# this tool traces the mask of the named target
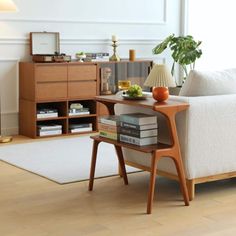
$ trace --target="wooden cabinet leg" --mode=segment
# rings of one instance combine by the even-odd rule
[[[117,155],[119,162],[120,169],[121,173],[122,178],[123,177],[125,185],[128,185],[128,181],[125,165],[123,155],[121,147],[114,145],[116,150]]]
[[[91,162],[90,172],[89,187],[89,191],[92,191],[93,189],[94,178],[96,165],[97,153],[98,146],[100,142],[96,140],[94,140],[93,145],[92,155]]]
[[[187,189],[185,176],[184,172],[183,167],[180,160],[177,158],[173,158],[173,160],[174,160],[178,175],[179,179],[179,182],[181,189],[184,199],[185,205],[188,206],[189,206],[189,198]]]
[[[155,185],[157,169],[157,163],[158,159],[156,154],[157,153],[153,152],[152,157],[151,169],[150,176],[149,191],[148,195],[147,208],[147,214],[151,214],[153,202],[154,195],[155,189]]]
[[[195,185],[194,180],[186,180],[188,193],[189,195],[189,200],[192,201],[194,199],[195,195]]]

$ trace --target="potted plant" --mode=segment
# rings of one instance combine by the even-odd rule
[[[200,41],[195,41],[191,35],[177,37],[173,34],[169,36],[163,41],[154,48],[153,49],[153,53],[156,54],[161,54],[164,50],[168,48],[172,51],[171,55],[174,61],[171,70],[172,75],[174,74],[175,64],[178,63],[182,68],[184,72],[184,79],[186,79],[190,70],[194,69],[196,60],[201,57],[202,53],[202,49],[198,49],[202,42]]]

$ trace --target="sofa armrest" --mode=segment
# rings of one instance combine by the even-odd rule
[[[235,171],[236,171],[236,147],[235,143],[236,139],[236,94],[229,95],[206,96],[194,97],[170,96],[171,101],[172,100],[190,103],[190,106],[188,110],[177,114],[176,121],[182,157],[185,168],[187,178],[191,179]],[[142,109],[139,108],[139,112],[157,115],[159,125],[158,138],[159,142],[170,143],[168,128],[165,117],[159,113],[144,108]],[[116,114],[137,112],[137,108],[119,104],[115,108]],[[172,173],[176,173],[173,167],[169,168],[171,163],[164,163],[164,161],[157,166],[162,170]],[[137,153],[126,150],[126,156],[129,154],[133,160],[137,158]],[[146,159],[144,165],[150,165],[150,159]],[[144,160],[144,158],[140,158],[140,162]]]
[[[236,139],[236,94],[229,95],[204,96],[196,97],[181,97],[171,96],[171,99],[188,102],[191,105],[185,115],[181,114],[177,118],[177,126],[183,159],[188,178],[195,178],[236,171],[236,147],[235,143]]]

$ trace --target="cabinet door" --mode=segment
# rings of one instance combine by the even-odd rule
[[[53,65],[55,64],[49,65],[36,65],[35,67],[36,89],[36,100],[51,100],[62,99],[67,98],[67,65]]]
[[[36,99],[39,100],[50,100],[63,99],[67,98],[67,82],[56,82],[52,83],[48,82],[50,83],[37,83],[36,95]]]
[[[97,66],[95,65],[69,65],[68,68],[68,98],[77,98],[92,97],[96,96],[97,92]]]
[[[68,97],[71,98],[88,98],[96,96],[97,92],[97,85],[96,81],[72,81],[68,83]]]
[[[67,66],[65,65],[37,65],[35,68],[35,74],[36,82],[54,82],[63,81],[67,81]]]
[[[97,69],[96,65],[69,65],[68,68],[68,80],[71,81],[80,81],[89,80],[93,81],[97,80]]]

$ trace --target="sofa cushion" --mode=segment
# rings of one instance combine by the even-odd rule
[[[190,71],[189,75],[182,87],[180,91],[180,96],[206,96],[213,95],[232,94],[236,94],[236,68],[232,68],[234,69],[230,69],[219,71],[198,71],[194,70]]]

